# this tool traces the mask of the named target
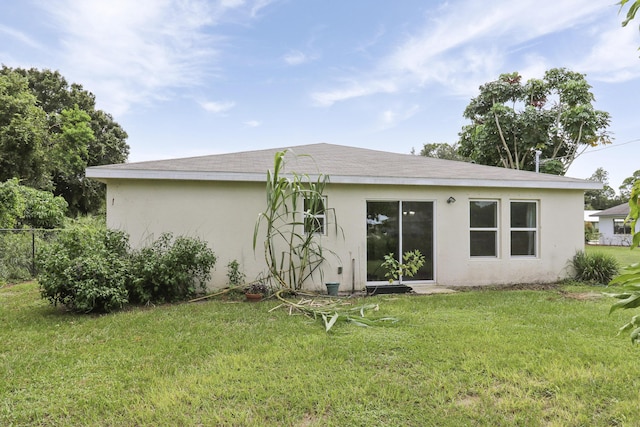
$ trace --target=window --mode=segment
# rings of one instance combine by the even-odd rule
[[[470,256],[475,257],[498,257],[498,252],[497,238],[498,234],[498,201],[470,201]]]
[[[311,233],[326,234],[326,197],[320,198],[304,198],[304,233]]]
[[[511,256],[537,256],[537,202],[533,201],[512,201],[510,206],[511,242]]]
[[[631,234],[631,229],[630,222],[625,222],[625,219],[618,219],[614,218],[614,234],[628,235]]]

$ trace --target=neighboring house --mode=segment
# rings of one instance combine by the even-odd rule
[[[588,222],[592,224],[597,232],[598,228],[599,230],[599,220],[598,213],[602,211],[596,210],[585,210],[584,213],[584,222]]]
[[[605,210],[601,211],[596,214],[599,219],[599,230],[600,236],[599,243],[602,245],[625,246],[631,245],[632,239],[630,222],[624,222],[630,211],[628,203],[624,203]]]
[[[341,282],[341,290],[363,289],[365,284],[384,283],[386,279],[380,265],[385,254],[418,249],[426,256],[427,263],[415,276],[402,283],[430,283],[448,286],[467,286],[554,281],[567,275],[567,263],[584,244],[584,228],[579,219],[583,214],[584,190],[601,188],[601,184],[584,180],[439,159],[320,143],[293,147],[287,157],[287,170],[313,175],[328,174],[331,181],[325,192],[327,213],[334,212],[342,233],[330,227],[321,238],[326,247],[337,254],[324,265],[324,281]],[[226,285],[226,264],[236,258],[249,281],[265,270],[262,246],[259,241],[255,254],[252,245],[254,227],[259,213],[266,208],[265,186],[267,170],[273,168],[274,153],[282,148],[188,158],[90,167],[85,175],[107,184],[107,225],[130,233],[131,244],[139,247],[165,231],[204,238],[219,257],[211,285],[219,288]],[[320,289],[324,286],[317,277],[307,288]]]

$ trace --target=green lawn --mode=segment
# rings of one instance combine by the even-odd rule
[[[585,245],[585,251],[588,253],[599,252],[609,254],[615,257],[619,261],[621,266],[624,266],[640,262],[640,248],[636,248],[632,250],[628,247],[618,246],[613,246]]]
[[[290,316],[274,302],[251,303],[220,301],[142,308],[101,316],[70,315],[43,302],[34,283],[0,288],[0,425],[27,426],[264,426],[609,426],[640,425],[638,348],[631,345],[627,336],[616,337],[616,329],[629,319],[630,312],[607,313],[612,301],[599,295],[602,289],[568,285],[552,290],[491,290],[427,296],[383,296],[366,298],[366,302],[380,302],[380,316],[397,316],[401,322],[389,327],[362,328],[346,324],[336,325],[331,333],[302,316]]]

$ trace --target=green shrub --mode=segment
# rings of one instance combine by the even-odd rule
[[[39,282],[42,297],[48,299],[53,305],[62,304],[72,311],[81,312],[108,312],[120,308],[128,302],[127,285],[129,269],[126,254],[128,246],[128,237],[122,232],[109,231],[102,228],[75,226],[60,233],[57,241],[43,248],[38,255]]]
[[[235,259],[227,263],[227,274],[228,282],[227,282],[230,287],[236,287],[240,286],[244,284],[246,275],[240,270],[240,266],[237,260]]]
[[[42,297],[47,299],[53,304],[62,304],[71,310],[79,312],[108,312],[120,308],[127,303],[156,303],[180,301],[193,297],[199,288],[204,291],[216,261],[215,253],[203,242],[195,238],[179,237],[174,240],[170,233],[162,234],[159,239],[150,246],[131,252],[127,235],[120,231],[109,230],[93,222],[80,222],[61,232],[58,240],[42,250],[38,255],[39,280]]]
[[[137,303],[157,303],[181,301],[191,298],[197,294],[198,290],[205,291],[216,261],[216,256],[206,243],[197,238],[177,237],[174,241],[172,233],[163,233],[151,246],[143,248],[133,253],[131,264],[131,281],[129,285],[129,295],[132,302]]]
[[[604,285],[608,284],[614,276],[618,274],[619,268],[619,263],[612,255],[599,252],[587,253],[583,251],[577,251],[571,261],[571,266],[574,271],[574,278],[579,281]]]

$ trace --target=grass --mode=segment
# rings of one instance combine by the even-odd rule
[[[36,283],[0,288],[0,426],[150,426],[167,425],[266,426],[451,426],[474,425],[507,426],[603,426],[640,424],[637,406],[640,366],[637,362],[638,350],[626,337],[616,337],[617,327],[628,320],[629,313],[607,314],[611,301],[589,286],[567,285],[549,290],[491,290],[427,296],[383,296],[366,298],[366,302],[380,302],[380,315],[400,317],[401,321],[392,327],[364,328],[339,323],[328,335],[319,324],[280,309],[269,312],[277,303],[269,301],[255,304],[217,300],[199,303],[140,308],[103,316],[71,315],[40,300]]]
[[[625,266],[640,262],[640,248],[636,248],[632,250],[630,247],[618,246],[613,246],[585,245],[585,253],[594,253],[596,252],[613,255],[619,262],[621,266]]]

